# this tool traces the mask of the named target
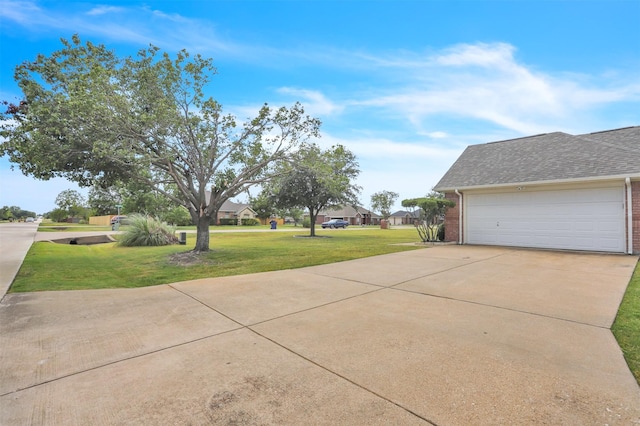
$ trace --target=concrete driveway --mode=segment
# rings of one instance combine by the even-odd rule
[[[427,424],[450,425],[489,424],[640,424],[640,392],[609,329],[637,260],[636,256],[567,253],[470,246],[442,246],[421,250],[295,270],[187,282],[138,289],[8,294],[0,305],[0,425],[27,424]]]

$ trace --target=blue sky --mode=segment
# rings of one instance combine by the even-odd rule
[[[24,1],[0,0],[0,99],[16,101],[21,96],[12,78],[14,65],[60,48],[59,39],[79,34],[83,40],[102,43],[123,56],[153,44],[170,53],[183,49],[213,58],[218,70],[208,93],[222,103],[226,111],[244,119],[254,115],[265,101],[273,106],[290,105],[297,101],[323,122],[320,144],[327,147],[340,142],[356,154],[362,171],[357,183],[364,188],[360,201],[367,208],[372,193],[385,189],[400,193],[399,200],[426,195],[467,145],[557,131],[578,134],[640,124],[640,0],[581,1],[577,0],[423,1],[308,0],[128,1]],[[56,195],[64,189],[78,189],[75,184],[59,179],[43,183],[10,170],[7,158],[0,158],[0,205],[15,205],[41,214],[54,208]]]

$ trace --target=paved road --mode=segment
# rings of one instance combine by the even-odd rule
[[[38,227],[38,223],[4,223],[0,225],[0,300],[4,297],[13,280],[20,268],[25,257],[35,238]]]
[[[175,424],[480,425],[495,424],[640,425],[640,388],[631,374],[609,329],[638,258],[633,256],[522,250],[498,247],[444,246],[292,270],[193,281],[142,288],[8,294],[0,304],[0,425]]]

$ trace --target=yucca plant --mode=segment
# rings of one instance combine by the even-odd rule
[[[118,243],[119,245],[131,247],[134,246],[163,246],[177,243],[178,241],[175,235],[175,228],[169,225],[149,216],[139,215],[130,215],[129,220],[130,224],[120,237]]]

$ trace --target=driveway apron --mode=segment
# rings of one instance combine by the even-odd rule
[[[0,305],[0,424],[428,424],[445,425],[496,424],[640,424],[640,389],[627,367],[610,328],[638,258],[633,256],[524,250],[497,247],[441,246],[295,270],[192,281],[138,289],[8,294]]]

